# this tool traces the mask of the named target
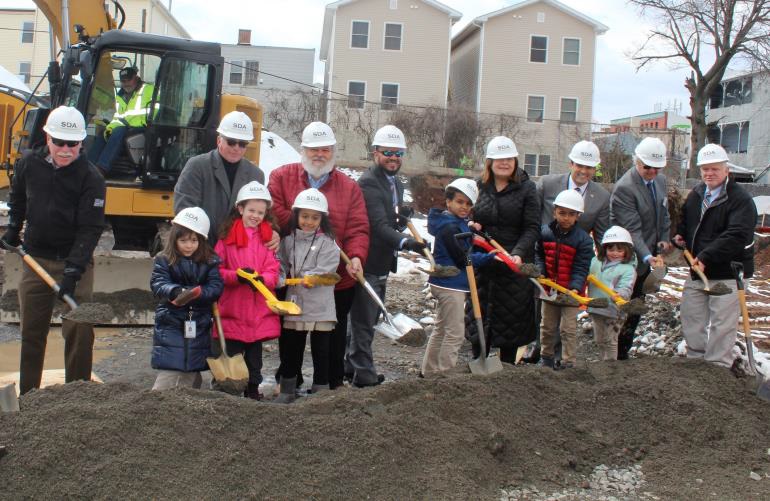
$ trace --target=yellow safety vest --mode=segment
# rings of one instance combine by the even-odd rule
[[[116,91],[115,100],[115,105],[116,111],[111,122],[106,128],[105,135],[108,136],[115,127],[125,126],[134,127],[142,127],[146,126],[147,111],[151,102],[154,89],[152,84],[143,83],[132,95],[127,103]]]

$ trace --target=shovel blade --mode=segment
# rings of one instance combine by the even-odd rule
[[[270,310],[279,315],[299,315],[302,311],[300,307],[295,303],[288,301],[277,301],[267,301],[267,305]]]
[[[222,354],[216,358],[210,357],[206,359],[215,381],[222,382],[229,380],[240,381],[238,380],[248,381],[249,372],[242,354],[238,354],[230,358],[226,354]]]
[[[375,331],[401,344],[409,346],[419,347],[425,344],[427,337],[425,331],[419,323],[404,314],[399,313],[393,317],[389,318],[390,322],[386,320],[380,323],[375,326]]]
[[[482,354],[477,358],[469,361],[469,367],[473,375],[489,375],[503,370],[503,367],[497,352],[491,352],[486,358]]]
[[[0,411],[5,412],[19,412],[19,405],[15,387],[15,383],[14,383],[0,387]]]

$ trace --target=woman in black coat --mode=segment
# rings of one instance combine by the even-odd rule
[[[540,233],[540,210],[535,183],[529,179],[527,173],[518,167],[516,146],[509,138],[500,136],[492,139],[488,145],[485,166],[479,185],[479,197],[473,209],[472,221],[487,232],[511,254],[515,263],[533,262],[535,245]],[[494,260],[479,269],[478,286],[485,331],[488,346],[500,348],[501,360],[513,364],[517,348],[535,340],[536,335],[535,294],[533,285],[527,278],[512,272],[504,263]],[[474,347],[474,356],[478,356],[479,350],[474,324],[470,321],[469,329]]]

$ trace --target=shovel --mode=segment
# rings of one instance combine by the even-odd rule
[[[242,269],[237,269],[237,276],[247,279],[264,297],[268,308],[273,312],[279,315],[297,315],[301,314],[301,308],[297,304],[290,301],[281,301],[277,299],[269,289],[265,286],[263,282],[257,279],[259,273],[249,273]]]
[[[587,278],[588,281],[604,292],[609,295],[620,311],[629,314],[645,314],[648,308],[641,299],[637,298],[628,301],[623,298],[614,290],[605,284],[594,275],[590,273]]]
[[[655,294],[660,288],[660,284],[667,273],[667,268],[665,264],[662,264],[657,267],[652,267],[650,272],[645,279],[642,285],[642,292],[645,294]],[[663,252],[662,244],[658,247],[659,254]]]
[[[313,275],[306,275],[300,278],[289,278],[285,280],[285,285],[303,285],[308,287],[321,286],[335,286],[341,279],[340,275],[335,272],[330,273],[325,273]]]
[[[384,321],[374,326],[375,331],[393,340],[405,345],[419,347],[424,345],[426,340],[426,335],[424,330],[419,323],[407,316],[401,313],[391,316],[377,293],[366,280],[362,272],[357,272],[355,277],[371,298],[383,312]],[[339,252],[345,264],[351,265],[351,259],[342,251]]]
[[[15,383],[14,383],[0,387],[0,411],[5,412],[19,412],[19,407],[18,398],[16,392]]]
[[[63,315],[64,318],[77,323],[109,323],[115,314],[109,305],[100,303],[84,303],[79,306],[74,299],[69,294],[64,294],[61,299],[69,306],[70,310]],[[10,245],[1,240],[0,242],[4,248],[21,256],[24,262],[57,294],[60,292],[60,286],[50,274],[31,256],[20,246],[16,247]]]
[[[232,357],[227,356],[226,346],[217,303],[212,304],[212,312],[216,323],[221,352],[220,356],[216,358],[208,357],[207,361],[213,377],[223,391],[235,395],[242,395],[247,385],[249,377],[248,369],[242,354],[238,354]]]
[[[472,244],[468,249],[466,261],[466,271],[468,278],[472,307],[478,333],[480,352],[479,357],[470,361],[469,366],[472,374],[479,375],[489,375],[503,370],[502,362],[500,360],[497,352],[487,354],[486,345],[486,338],[481,313],[480,304],[473,266],[471,260]],[[456,240],[462,240],[474,237],[471,232],[455,234]]]
[[[552,280],[544,277],[540,277],[536,279],[538,282],[572,298],[580,304],[583,305],[599,308],[604,308],[610,305],[607,298],[591,298],[580,295],[571,290],[564,287]]]
[[[744,274],[742,262],[731,262],[731,266],[736,279],[737,290],[741,311],[744,334],[746,342],[749,365],[756,378],[756,393],[760,398],[770,401],[770,381],[766,379],[762,373],[757,370],[753,350],[753,344],[744,287]]]
[[[423,249],[423,253],[429,261],[431,266],[429,270],[418,268],[421,271],[433,277],[441,278],[445,278],[457,276],[460,272],[460,270],[453,266],[437,265],[430,251],[425,247]],[[415,239],[420,243],[425,243],[421,236],[412,223],[408,218],[404,218],[406,222],[407,227]]]
[[[699,269],[693,266],[694,259],[691,253],[686,249],[682,251],[684,256],[691,268],[698,276],[704,284],[703,292],[708,295],[718,296],[732,293],[731,289],[723,284],[719,283],[712,289],[709,284],[708,280],[704,273]]]

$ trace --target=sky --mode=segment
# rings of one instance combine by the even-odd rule
[[[683,116],[689,115],[688,94],[683,85],[685,77],[689,75],[688,68],[674,68],[663,62],[637,72],[628,55],[644,38],[650,25],[640,18],[637,11],[623,0],[561,0],[561,2],[608,26],[609,30],[597,40],[593,119],[600,123],[607,123],[612,119],[649,113],[679,105]],[[160,0],[167,6],[171,3],[171,12],[195,39],[232,44],[237,43],[238,29],[250,29],[252,33],[252,44],[310,48],[315,48],[317,58],[320,45],[325,5],[331,0]],[[519,2],[519,0],[446,0],[441,2],[463,14],[462,18],[454,27],[453,34],[458,32],[474,18]],[[33,2],[26,0],[0,0],[0,7],[34,7]],[[323,63],[316,60],[315,81],[323,81]]]

